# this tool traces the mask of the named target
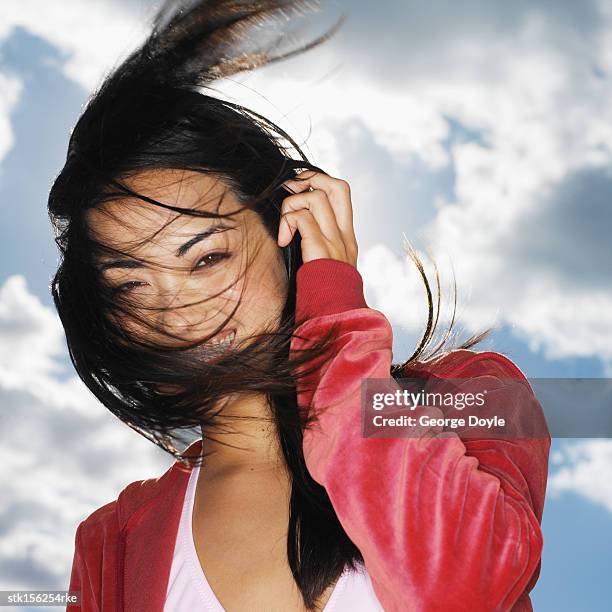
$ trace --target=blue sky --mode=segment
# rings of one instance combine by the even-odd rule
[[[311,53],[219,85],[220,92],[270,117],[306,145],[310,159],[351,184],[367,303],[388,315],[395,331],[395,360],[410,355],[425,322],[425,294],[412,264],[402,254],[401,239],[403,231],[426,259],[425,248],[432,250],[442,274],[445,324],[450,314],[452,271],[457,281],[459,328],[466,336],[494,324],[497,330],[478,350],[497,350],[511,357],[528,377],[609,377],[612,372],[612,285],[610,281],[612,203],[612,3],[551,1],[386,2],[384,8],[362,1],[329,3],[330,12],[312,19],[314,31],[321,32],[343,8],[351,13],[338,36]],[[63,589],[67,584],[76,524],[133,480],[158,476],[171,460],[111,416],[80,383],[70,366],[48,285],[58,258],[45,208],[48,191],[64,160],[68,137],[84,102],[106,72],[143,38],[154,3],[134,0],[64,0],[43,16],[36,0],[4,0],[0,8],[0,200],[5,217],[0,227],[0,399],[1,415],[0,588]],[[611,599],[608,577],[612,568],[612,443],[608,439],[554,439],[543,525],[545,544],[540,580],[531,595],[537,611],[609,610]]]

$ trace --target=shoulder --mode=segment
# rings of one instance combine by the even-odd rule
[[[81,549],[87,551],[98,548],[100,543],[116,537],[120,530],[118,523],[116,509],[117,500],[113,500],[96,509],[77,525],[75,540],[77,549]]]
[[[79,523],[77,530],[77,535],[85,544],[93,539],[105,539],[116,535],[125,525],[129,519],[136,511],[159,493],[162,485],[162,477],[134,481],[125,486],[119,493],[117,498],[100,506]]]

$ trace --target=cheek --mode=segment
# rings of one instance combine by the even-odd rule
[[[224,294],[228,299],[238,302],[242,290],[242,305],[244,312],[248,312],[259,320],[275,314],[277,310],[281,310],[284,305],[288,288],[288,283],[284,266],[281,261],[281,267],[276,265],[254,266],[247,274],[248,278],[245,285],[245,278],[240,279],[235,286],[228,289]]]
[[[260,271],[259,279],[253,284],[257,288],[256,293],[258,293],[261,301],[269,306],[276,306],[285,301],[288,284],[286,272],[282,260],[276,260],[274,264],[270,264]]]
[[[224,298],[234,303],[239,301],[240,296],[242,289],[243,284],[241,280],[231,286],[222,294]]]

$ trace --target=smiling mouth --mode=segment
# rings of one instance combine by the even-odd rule
[[[227,348],[234,342],[236,334],[236,329],[232,329],[234,330],[229,330],[211,339],[204,344],[204,346],[209,347],[216,349],[223,349]]]

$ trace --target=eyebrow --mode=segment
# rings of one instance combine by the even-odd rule
[[[195,235],[177,249],[175,253],[175,257],[182,257],[196,244],[210,237],[211,235],[232,229],[236,227],[220,223],[211,226]],[[135,259],[121,259],[117,260],[112,260],[104,262],[98,266],[98,270],[102,272],[108,269],[115,268],[133,269],[145,267],[145,264]]]

